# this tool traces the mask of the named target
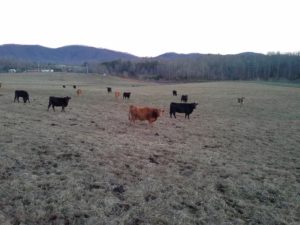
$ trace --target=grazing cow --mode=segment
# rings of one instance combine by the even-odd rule
[[[172,114],[176,119],[176,112],[179,113],[185,113],[185,119],[187,116],[189,120],[189,115],[191,114],[198,104],[199,103],[176,103],[172,102],[170,105],[170,116],[172,119]]]
[[[131,93],[132,92],[124,92],[123,95],[123,99],[124,99],[128,98],[129,100]]]
[[[68,103],[71,98],[72,97],[56,97],[50,96],[49,99],[48,112],[49,110],[49,109],[52,105],[53,111],[55,111],[54,107],[57,106],[61,106],[62,108],[62,112],[66,111],[63,109],[68,106]]]
[[[157,108],[143,107],[139,107],[131,105],[130,104],[129,111],[129,116],[128,114],[129,121],[134,122],[136,121],[134,120],[139,120],[141,121],[148,120],[149,124],[151,124],[157,120],[159,116],[161,116],[164,111],[164,110]]]
[[[62,85],[63,88],[66,88],[66,85]]]
[[[27,101],[30,103],[29,99],[29,95],[27,91],[21,90],[15,90],[15,95],[14,102],[17,100],[19,104],[19,97],[22,97],[25,104]]]
[[[177,91],[175,90],[173,90],[173,96],[177,96]]]
[[[120,95],[120,92],[119,91],[115,91],[115,96],[117,99]]]
[[[187,102],[188,100],[188,95],[182,95],[181,98],[181,102]]]
[[[82,94],[82,90],[81,89],[77,89],[76,92],[77,96],[83,95]]]
[[[240,97],[242,98],[237,98],[238,104],[239,102],[241,106],[242,105],[244,101],[245,97]]]
[[[112,92],[112,88],[111,87],[107,87],[107,92],[110,93]]]
[[[73,88],[76,89],[78,87],[75,85],[73,85]]]

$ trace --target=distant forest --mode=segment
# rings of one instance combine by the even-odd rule
[[[271,53],[267,55],[252,53],[241,53],[243,54],[231,55],[215,55],[211,54],[207,55],[198,55],[182,57],[177,57],[168,59],[167,55],[157,58],[126,61],[118,60],[96,64],[91,64],[91,68],[94,72],[105,71],[110,74],[121,75],[136,77],[144,77],[159,80],[200,80],[252,80],[256,79],[269,80],[278,80],[282,79],[291,80],[291,81],[300,79],[300,54],[279,54]]]
[[[70,72],[91,73],[106,74],[144,79],[183,81],[229,80],[254,80],[258,79],[265,80],[281,80],[281,79],[293,81],[300,80],[300,53],[286,54],[274,53],[270,53],[266,55],[254,53],[244,53],[233,55],[197,54],[192,54],[182,55],[174,53],[166,53],[166,54],[153,58],[118,59],[110,61],[88,61],[75,65],[61,65],[57,63],[40,63],[27,61],[18,59],[4,58],[0,58],[0,72],[8,72],[10,68],[16,69],[16,72],[35,71],[42,69],[52,69],[56,72]]]

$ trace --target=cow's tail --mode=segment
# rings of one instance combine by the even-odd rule
[[[129,121],[131,121],[131,114],[129,110],[128,117]]]
[[[134,107],[135,106],[131,105],[129,107],[128,117],[129,121],[132,121],[132,117],[131,113]]]

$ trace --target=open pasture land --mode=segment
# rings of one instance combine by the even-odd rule
[[[0,224],[36,224],[145,225],[240,224],[300,224],[300,88],[265,85],[255,83],[227,82],[181,84],[160,84],[141,82],[107,76],[76,74],[52,74],[9,74],[0,75],[2,86],[0,90]],[[130,124],[128,120],[128,109],[130,104],[143,105],[165,108],[166,112],[151,127],[146,121]],[[169,118],[168,110],[170,102],[179,102],[181,94],[188,94],[190,102],[199,102],[198,106],[190,116],[190,120],[184,118],[184,114],[177,114],[177,119]],[[59,108],[47,110],[49,96],[68,96],[72,97],[65,113]],[[23,89],[29,92],[31,104],[13,103],[14,89]],[[107,94],[106,86],[111,86],[115,90],[133,92],[130,100],[116,99],[113,93]],[[77,85],[83,92],[82,96],[77,96],[73,85]],[[239,105],[236,98],[246,96],[244,105]],[[178,97],[172,96],[172,89],[178,90]]]

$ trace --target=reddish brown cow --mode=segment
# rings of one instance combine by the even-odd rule
[[[117,99],[120,95],[120,92],[119,91],[115,91],[115,96]]]
[[[141,121],[148,120],[149,124],[151,124],[157,120],[159,116],[161,116],[164,111],[164,110],[157,108],[143,107],[139,107],[131,105],[130,104],[129,111],[129,121],[134,122],[136,121],[134,120],[139,120]]]

